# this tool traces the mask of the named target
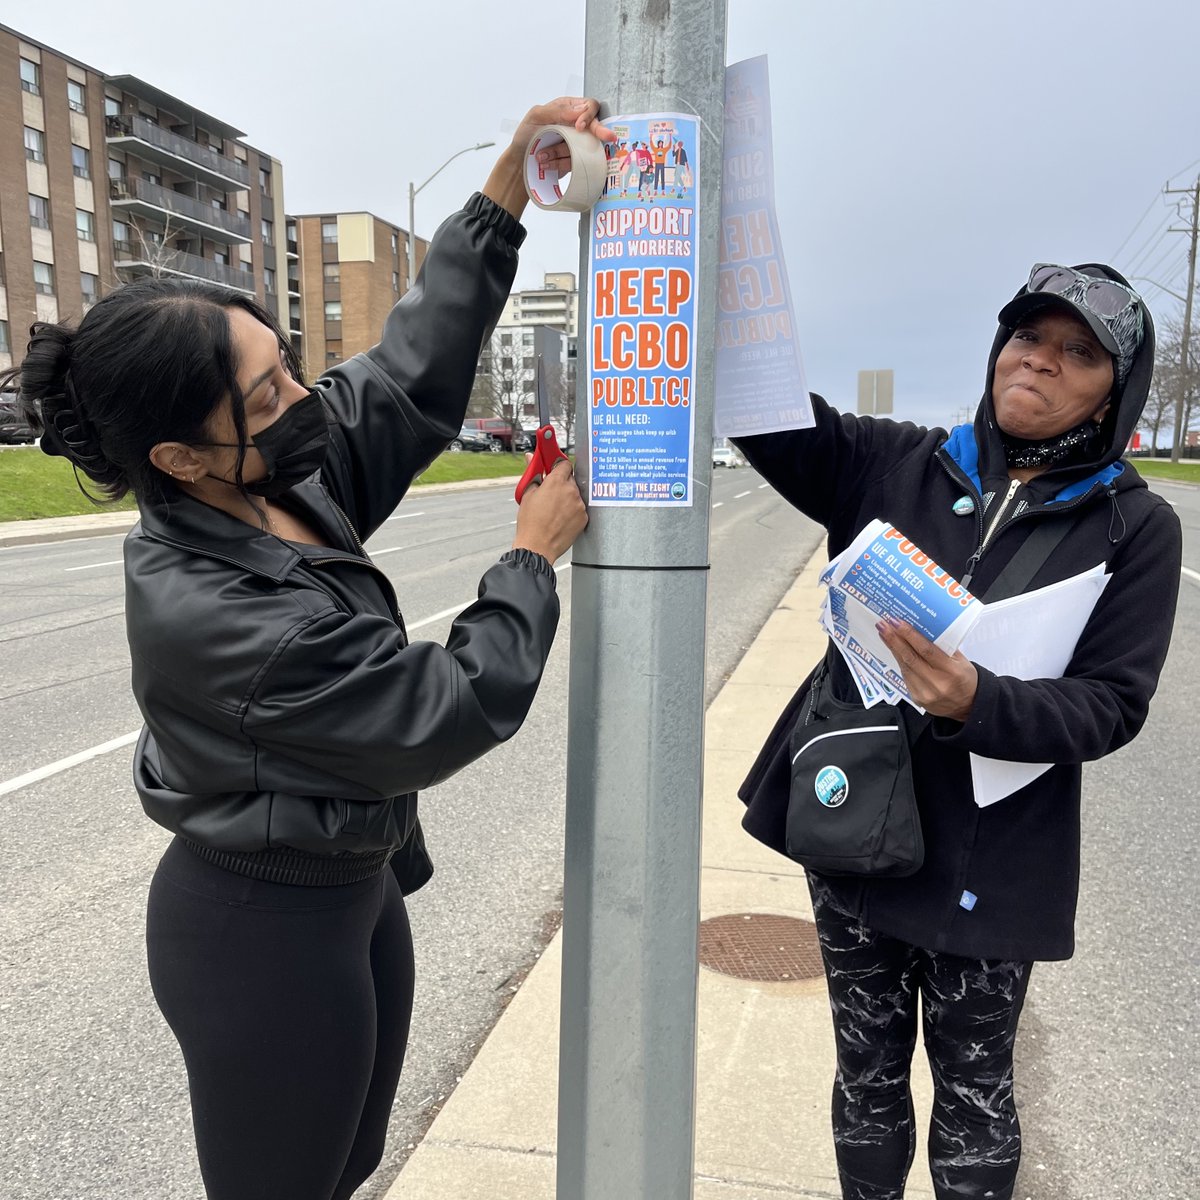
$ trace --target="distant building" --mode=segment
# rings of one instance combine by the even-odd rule
[[[287,216],[287,273],[288,315],[287,326],[309,378],[378,343],[388,311],[408,288],[408,232],[368,212]],[[415,242],[418,271],[429,244],[419,237]]]
[[[577,354],[579,295],[573,272],[547,272],[543,287],[513,292],[506,303],[490,346],[486,348],[479,372],[481,378],[491,378],[490,386],[476,389],[476,396],[486,399],[500,391],[506,396],[506,416],[515,412],[526,427],[536,423],[537,412],[532,369],[539,354],[548,368],[548,388],[552,396],[551,410],[560,415],[568,404],[573,405],[575,370]],[[563,423],[570,427],[569,417]]]
[[[123,282],[146,274],[203,279],[255,295],[279,316],[283,258],[276,243],[284,225],[283,171],[277,160],[242,141],[243,132],[134,76],[106,74],[0,25],[0,319],[0,368],[23,355],[28,328],[34,320],[55,321],[80,317],[100,296]]]
[[[545,274],[543,288],[529,289],[512,293],[507,301],[499,322],[499,326],[522,325],[542,325],[557,329],[572,340],[578,336],[578,317],[579,295],[574,274],[565,272]]]

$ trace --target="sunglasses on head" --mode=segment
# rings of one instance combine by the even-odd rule
[[[1140,296],[1130,288],[1114,280],[1099,278],[1081,273],[1069,267],[1049,264],[1038,264],[1032,269],[1027,286],[1028,293],[1061,294],[1081,284],[1085,285],[1082,298],[1070,297],[1104,320],[1110,320],[1140,302]]]

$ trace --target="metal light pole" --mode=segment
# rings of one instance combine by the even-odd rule
[[[695,380],[696,387],[692,482],[695,505],[685,508],[593,507],[588,529],[573,550],[557,1182],[557,1200],[685,1200],[693,1186],[704,663],[715,329],[721,189],[726,0],[592,0],[587,4],[585,94],[601,98],[607,114],[688,113],[699,117]],[[588,337],[580,337],[576,404],[580,438],[588,427]],[[581,311],[588,310],[588,218],[582,220]],[[588,453],[580,453],[576,469],[586,494]]]
[[[407,288],[411,288],[415,280],[416,270],[415,197],[422,190],[453,160],[463,154],[494,146],[495,142],[486,142],[463,148],[448,159],[428,178],[419,187],[414,187],[411,180],[409,186],[409,219],[408,242],[408,275]]]

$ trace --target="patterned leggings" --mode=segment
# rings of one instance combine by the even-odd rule
[[[868,930],[832,903],[827,884],[810,874],[809,881],[828,984],[837,1048],[837,1065],[832,1104],[834,1140],[844,1200],[901,1200],[916,1147],[909,1073],[916,1037],[918,991],[921,996],[924,1040],[935,1086],[928,1150],[935,1195],[941,1200],[1011,1200],[1020,1156],[1020,1130],[1013,1094],[1013,1045],[1032,963],[970,959],[927,951]]]

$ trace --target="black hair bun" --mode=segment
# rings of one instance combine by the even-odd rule
[[[99,433],[78,401],[71,377],[71,351],[76,333],[65,325],[39,322],[31,326],[29,347],[20,369],[20,403],[27,421],[41,433],[40,446],[47,455],[64,457],[104,488],[119,488],[124,482],[124,472],[106,458]]]

